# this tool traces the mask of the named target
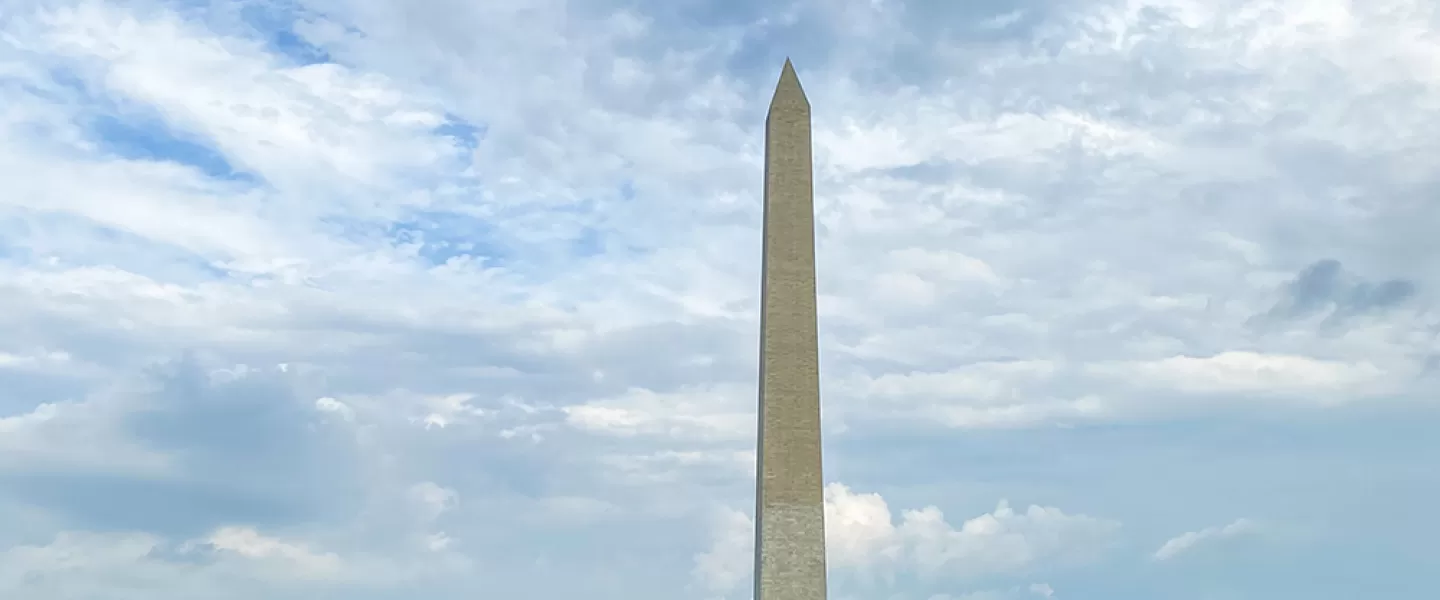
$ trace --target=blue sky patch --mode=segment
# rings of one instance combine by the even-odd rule
[[[304,9],[298,2],[273,0],[262,4],[248,4],[241,8],[240,13],[244,21],[255,30],[266,43],[268,48],[277,55],[285,57],[291,64],[302,65],[318,64],[334,62],[333,58],[327,51],[310,43],[298,35],[294,29],[295,23],[301,19],[315,17],[319,14]]]
[[[485,220],[460,213],[441,211],[414,211],[402,220],[387,225],[387,234],[393,241],[409,244],[420,244],[419,256],[431,265],[440,265],[457,256],[470,256],[483,259],[490,263],[502,263],[512,255],[504,244],[497,238],[498,231]]]
[[[216,149],[191,137],[178,134],[170,130],[164,123],[157,120],[131,117],[125,118],[108,114],[95,117],[90,123],[92,131],[103,150],[128,159],[161,161],[172,162],[192,167],[211,177],[228,180],[253,182],[257,179],[249,173],[237,171],[229,161]]]
[[[436,128],[435,132],[439,135],[445,136],[455,140],[460,147],[473,151],[484,138],[486,131],[484,126],[471,124],[459,116],[447,113],[443,124]]]

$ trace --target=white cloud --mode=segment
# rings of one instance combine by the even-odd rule
[[[173,473],[174,460],[135,441],[120,431],[115,421],[124,410],[110,394],[98,393],[88,401],[41,404],[24,413],[0,417],[0,471],[37,469],[41,470],[82,471],[97,469],[104,471],[153,476]]]
[[[161,543],[156,537],[142,534],[103,534],[60,533],[49,544],[15,546],[0,552],[0,590],[18,596],[30,589],[47,589],[51,593],[78,595],[105,593],[106,577],[96,577],[99,571],[110,577],[128,571],[131,582],[170,585],[165,569],[146,563],[146,559]]]
[[[302,545],[263,535],[251,528],[245,527],[226,527],[213,532],[204,542],[219,551],[231,552],[251,560],[262,561],[277,568],[284,568],[295,577],[310,578],[330,578],[340,574],[344,564],[338,556],[332,553],[317,552]]]
[[[1183,553],[1190,551],[1199,545],[1250,534],[1257,530],[1256,522],[1242,518],[1223,526],[1209,527],[1196,531],[1186,532],[1167,541],[1154,553],[1153,558],[1159,561],[1168,561]]]
[[[226,526],[191,540],[173,540],[147,533],[61,531],[45,544],[16,545],[0,552],[0,593],[21,597],[142,598],[158,589],[165,593],[199,594],[222,599],[253,597],[258,589],[277,598],[303,598],[307,586],[333,584],[389,585],[432,577],[456,566],[452,559],[430,557],[428,565],[409,564],[389,557],[363,556],[344,557],[336,553],[316,549],[312,543],[264,534],[249,526]]]
[[[0,368],[19,369],[44,369],[57,367],[69,363],[71,359],[70,355],[62,351],[46,351],[42,350],[21,354],[0,352]]]
[[[737,590],[742,584],[751,580],[754,564],[753,553],[754,527],[752,519],[743,512],[723,508],[716,516],[712,525],[713,537],[709,550],[695,556],[694,577],[710,591],[722,593]]]
[[[214,35],[171,13],[159,12],[138,20],[132,12],[107,3],[85,2],[41,14],[33,24],[40,35],[22,42],[26,48],[70,61],[118,96],[159,113],[168,126],[210,139],[238,168],[255,172],[280,189],[306,193],[333,189],[339,180],[365,186],[391,187],[405,171],[435,168],[454,152],[443,137],[429,135],[430,129],[443,123],[443,116],[374,74],[358,74],[336,63],[288,67],[264,51],[256,40]]]
[[[576,428],[624,436],[646,435],[695,440],[736,440],[751,436],[755,425],[754,407],[746,405],[742,399],[754,391],[741,386],[726,385],[707,389],[683,388],[673,393],[660,394],[644,389],[630,389],[620,396],[564,408],[568,424]]]
[[[642,482],[672,482],[703,470],[721,472],[731,478],[738,476],[753,477],[756,464],[756,456],[754,450],[722,449],[704,449],[700,450],[664,450],[656,452],[633,454],[610,454],[599,457],[600,464],[622,480]]]
[[[1350,363],[1320,360],[1290,355],[1268,355],[1242,351],[1230,351],[1207,357],[1179,356],[1127,365],[1099,365],[1097,371],[1113,377],[1130,379],[1144,385],[1173,388],[1185,392],[1299,393],[1321,391],[1364,391],[1366,386],[1373,386],[1384,380],[1385,372],[1369,362]]]
[[[857,575],[861,581],[892,580],[897,573],[906,572],[944,579],[965,579],[1016,574],[1038,566],[1083,562],[1097,558],[1116,541],[1119,523],[1084,515],[1070,515],[1057,508],[1032,505],[1019,513],[1002,500],[994,511],[964,521],[959,527],[952,526],[935,506],[894,514],[880,494],[854,493],[844,484],[830,483],[825,492],[827,560],[832,572]],[[741,583],[753,559],[753,521],[742,513],[726,509],[715,523],[712,547],[696,557],[695,575],[715,590],[729,590]]]
[[[427,482],[416,483],[410,488],[409,493],[411,499],[420,513],[422,519],[428,522],[437,519],[446,512],[454,508],[459,502],[459,495],[452,489],[443,487],[433,482]]]
[[[472,394],[451,394],[443,396],[426,397],[422,402],[428,409],[424,417],[419,419],[423,424],[425,428],[436,427],[444,428],[462,419],[485,416],[485,411],[470,404],[473,398]]]
[[[140,598],[157,588],[182,593],[203,593],[216,598],[245,598],[245,589],[225,586],[226,581],[236,577],[254,590],[294,582],[345,576],[343,563],[335,554],[314,552],[301,545],[262,535],[251,528],[222,528],[203,538],[178,544],[153,535],[138,533],[61,532],[46,544],[16,546],[0,552],[0,592],[17,597],[51,597]]]
[[[330,397],[323,397],[316,400],[315,405],[317,410],[324,412],[339,414],[344,420],[349,421],[355,420],[355,413],[353,409],[343,402]]]
[[[0,14],[0,500],[28,517],[0,531],[5,556],[66,555],[116,565],[13,592],[42,600],[125,588],[190,597],[322,595],[323,580],[258,592],[233,583],[291,547],[408,585],[398,593],[442,598],[483,582],[498,593],[634,598],[631,576],[661,597],[675,597],[691,556],[690,522],[705,506],[743,503],[753,470],[762,113],[780,56],[794,55],[814,107],[827,462],[871,482],[901,479],[944,503],[946,494],[1032,495],[1091,510],[1099,497],[1161,502],[1150,470],[1093,474],[1060,433],[1130,431],[1136,440],[1163,437],[1149,420],[1248,420],[1256,409],[1321,421],[1375,408],[1400,421],[1436,398],[1434,167],[1440,160],[1440,41],[1428,2],[1133,0],[988,8],[982,4],[852,0],[706,4],[348,0],[213,2],[21,0]],[[935,509],[893,512],[882,498],[831,487],[832,551],[843,570],[992,572],[989,595],[1034,597],[1026,567],[1100,540],[1104,522],[1043,507],[1007,507],[953,526]],[[197,575],[155,556],[221,528],[268,555]],[[721,588],[745,576],[741,526],[728,514],[734,535],[702,563]],[[1122,456],[1166,456],[1159,442],[1117,441]],[[883,451],[925,457],[877,466],[865,460]],[[1304,277],[1327,260],[1343,267],[1333,281]],[[190,497],[193,510],[166,510],[151,497]],[[212,378],[213,365],[281,365],[285,371],[235,369]],[[187,352],[199,367],[151,376]],[[1264,479],[1260,459],[1226,476]],[[1180,468],[1199,477],[1211,467],[1192,460]]]
[[[1048,584],[1036,583],[1025,586],[1020,586],[1003,590],[983,590],[964,593],[958,595],[940,594],[931,596],[926,600],[1012,600],[1042,598],[1051,598],[1055,597],[1053,589]]]

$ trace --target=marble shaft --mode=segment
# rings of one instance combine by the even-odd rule
[[[811,123],[810,106],[791,63],[787,58],[770,105],[765,128],[765,151],[761,329],[758,415],[754,600],[822,600],[827,597],[819,386]]]

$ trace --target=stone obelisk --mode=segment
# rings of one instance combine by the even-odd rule
[[[820,416],[811,125],[810,106],[791,63],[786,59],[766,119],[765,148],[761,329],[756,492],[754,600],[823,600],[827,596]]]

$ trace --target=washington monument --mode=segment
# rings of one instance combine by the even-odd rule
[[[810,106],[791,63],[786,59],[766,118],[761,303],[761,342],[759,380],[755,530],[754,600],[825,600],[827,593],[820,419],[812,153]]]

